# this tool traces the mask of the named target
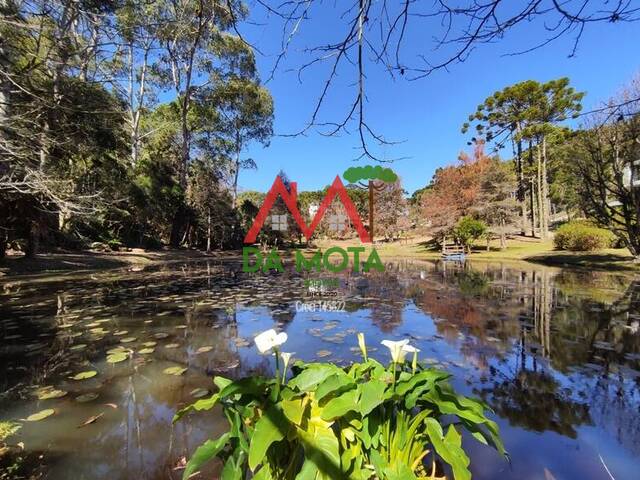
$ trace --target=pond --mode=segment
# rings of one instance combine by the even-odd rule
[[[218,374],[231,377],[270,372],[272,361],[257,354],[252,336],[271,327],[288,332],[287,348],[297,359],[348,362],[358,357],[356,332],[364,332],[373,357],[386,362],[388,354],[380,340],[407,338],[421,350],[421,360],[452,372],[455,386],[466,394],[481,397],[493,407],[511,460],[505,461],[488,448],[468,440],[474,479],[632,479],[640,469],[640,280],[617,274],[543,268],[529,264],[511,264],[387,261],[385,273],[357,274],[244,274],[236,260],[220,259],[209,262],[127,271],[3,281],[0,298],[0,421],[23,419],[51,408],[54,414],[39,421],[27,422],[9,444],[23,443],[24,471],[51,479],[181,479],[180,463],[205,439],[219,435],[226,427],[217,414],[195,414],[172,426],[171,419],[177,409],[212,390],[211,376]],[[344,311],[302,311],[301,304],[315,301],[308,282],[325,279],[326,295]],[[125,360],[110,364],[122,350],[133,353]]]

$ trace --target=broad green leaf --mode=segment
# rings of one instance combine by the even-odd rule
[[[224,389],[226,387],[234,381],[221,376],[216,376],[213,378],[213,382],[220,391]]]
[[[429,437],[438,455],[447,463],[451,466],[453,471],[455,480],[471,480],[471,474],[468,469],[469,459],[461,447],[456,444],[457,440],[457,432],[446,438],[443,435],[442,426],[433,418],[427,418],[425,421]]]
[[[40,421],[54,414],[56,410],[52,409],[46,409],[31,415],[26,418],[25,421],[31,422],[35,422]]]
[[[163,372],[164,374],[176,376],[180,376],[186,372],[187,368],[186,367],[182,367],[174,366],[176,367],[172,367],[166,368]]]
[[[417,478],[409,466],[397,460],[394,464],[390,465],[384,469],[384,478],[387,480],[416,480]]]
[[[172,421],[174,423],[181,419],[184,415],[192,410],[202,411],[203,410],[209,410],[215,406],[219,399],[219,394],[215,394],[211,397],[206,399],[202,399],[195,402],[187,406],[176,412],[174,416]]]
[[[317,364],[310,364],[312,365],[288,382],[288,386],[291,388],[297,388],[301,391],[309,391],[318,385],[339,369],[333,365]]]
[[[281,410],[274,406],[270,406],[265,411],[260,419],[257,423],[251,439],[249,451],[249,468],[253,471],[264,459],[270,446],[275,442],[282,440],[286,434],[289,428],[289,423]]]
[[[367,416],[370,412],[384,401],[384,392],[386,388],[386,384],[383,382],[375,379],[358,386],[360,393],[360,412],[363,417]]]
[[[308,431],[298,429],[298,435],[302,442],[305,452],[305,459],[313,463],[320,474],[318,478],[330,480],[344,478],[344,474],[340,471],[340,465],[339,442],[331,428],[316,427]]]
[[[260,396],[264,394],[266,387],[266,382],[264,379],[257,377],[248,377],[232,382],[222,389],[219,394],[220,398],[223,399],[231,395],[240,394],[247,394],[255,396]]]
[[[89,379],[96,376],[97,375],[97,371],[84,371],[86,372],[81,372],[70,378],[77,381],[88,379]]]
[[[347,412],[358,409],[359,405],[358,404],[359,393],[357,389],[354,389],[346,392],[332,399],[326,404],[322,410],[321,417],[322,419],[327,421],[344,416]]]
[[[341,392],[356,387],[354,380],[347,375],[341,372],[342,373],[336,373],[331,375],[321,383],[318,386],[315,392],[315,399],[319,402],[326,396],[337,391]]]
[[[96,393],[86,393],[88,394],[81,395],[75,398],[76,401],[80,403],[86,403],[94,400],[98,398],[99,395]]]
[[[289,400],[282,400],[280,403],[284,413],[289,420],[296,425],[300,425],[305,409],[305,403],[304,398],[296,398]]]
[[[114,353],[107,356],[106,361],[109,363],[118,363],[124,361],[128,359],[129,355],[127,352],[116,352],[118,353]]]
[[[225,433],[216,440],[208,440],[203,444],[197,448],[187,464],[183,474],[183,480],[186,480],[190,478],[192,474],[199,470],[199,468],[207,462],[213,459],[225,446],[229,438],[229,434]]]

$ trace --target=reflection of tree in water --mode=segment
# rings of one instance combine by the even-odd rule
[[[573,401],[562,394],[558,383],[552,376],[543,372],[523,370],[519,371],[514,379],[506,378],[500,381],[496,377],[504,377],[501,373],[492,368],[492,375],[494,383],[490,386],[479,389],[478,393],[494,410],[500,417],[507,418],[511,424],[521,426],[538,432],[542,432],[550,430],[572,438],[576,437],[575,427],[590,423],[589,407],[585,404]]]

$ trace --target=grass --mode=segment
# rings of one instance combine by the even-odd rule
[[[500,250],[498,241],[490,241],[490,248],[487,252],[486,243],[479,242],[472,247],[472,253],[466,257],[475,260],[498,261],[524,261],[553,266],[563,267],[567,266],[592,269],[615,271],[640,271],[640,265],[633,264],[633,257],[627,249],[607,249],[594,252],[571,252],[554,250],[552,240],[543,241],[535,238],[517,236],[509,239],[505,250]],[[418,237],[413,239],[391,242],[384,242],[376,243],[375,247],[381,257],[427,259],[441,259],[440,249],[431,241],[427,238]],[[360,245],[358,239],[340,241],[328,240],[320,240],[316,242],[318,247],[325,249],[329,246],[339,246],[343,248]]]

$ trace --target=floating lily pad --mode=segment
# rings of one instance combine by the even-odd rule
[[[54,414],[56,410],[52,409],[47,409],[31,415],[24,420],[30,422],[35,422],[40,421]]]
[[[142,344],[145,347],[149,347],[147,348],[154,347],[157,345],[157,342],[150,341],[152,342],[146,342]]]
[[[179,347],[180,345],[176,343],[172,343],[165,345],[164,348],[169,349],[174,349]]]
[[[107,351],[107,354],[110,355],[127,351],[124,347],[120,346],[116,347]]]
[[[180,376],[181,375],[187,370],[187,368],[181,367],[170,367],[166,369],[162,372],[168,375]]]
[[[41,391],[36,393],[38,400],[45,400],[61,398],[67,395],[68,392],[62,390],[54,389],[49,389]]]
[[[106,361],[113,364],[115,363],[119,363],[126,360],[129,356],[127,352],[116,352],[109,355],[108,354]]]
[[[70,378],[77,381],[93,378],[97,375],[97,371],[84,371],[86,372],[81,372]]]
[[[139,350],[138,353],[144,355],[150,354],[154,353],[155,349],[156,348],[146,348]]]
[[[75,398],[76,401],[80,403],[86,403],[94,400],[98,398],[99,395],[96,393],[88,393],[79,396]]]
[[[70,350],[73,351],[79,351],[83,350],[88,346],[85,344],[78,344],[70,347]]]
[[[190,395],[194,397],[195,398],[201,398],[209,394],[209,390],[202,388],[196,388],[190,392]]]
[[[206,353],[212,350],[214,348],[211,346],[205,346],[201,347],[196,350],[196,354]]]
[[[125,337],[120,340],[121,343],[131,343],[137,340],[137,338],[135,337]]]
[[[161,332],[159,332],[155,334],[154,333],[154,337],[158,339],[164,339],[168,337],[169,335],[167,333]]]
[[[331,351],[327,350],[321,350],[315,353],[318,358],[322,358],[330,356],[332,353]]]
[[[120,330],[122,331],[118,331],[114,332],[114,335],[117,336],[123,336],[127,334],[129,332],[125,330]]]

